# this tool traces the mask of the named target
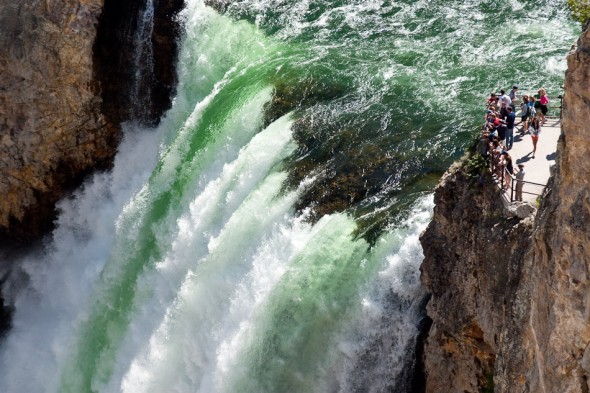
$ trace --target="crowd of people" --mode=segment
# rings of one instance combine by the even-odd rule
[[[545,124],[549,101],[545,89],[539,89],[536,95],[524,95],[519,99],[517,94],[518,86],[514,85],[508,94],[503,90],[498,94],[492,92],[486,103],[485,121],[477,148],[478,153],[489,159],[492,172],[499,179],[503,179],[502,190],[508,189],[511,185],[512,175],[517,179],[515,200],[522,201],[522,193],[524,174],[524,164],[518,163],[518,171],[515,171],[513,161],[509,151],[513,148],[515,128],[520,132],[521,137],[530,132],[533,145],[532,158],[535,158],[538,140],[541,133],[541,127]],[[517,123],[517,113],[521,119]],[[511,175],[507,177],[506,172]]]

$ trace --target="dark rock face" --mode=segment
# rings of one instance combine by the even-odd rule
[[[177,81],[175,68],[180,30],[177,14],[184,6],[184,0],[153,0],[153,16],[144,17],[149,0],[114,1],[110,0],[66,0],[50,2],[24,1],[0,3],[0,196],[0,247],[28,246],[31,240],[38,239],[52,228],[55,217],[55,203],[93,171],[110,169],[120,138],[120,122],[134,120],[149,125],[156,124],[165,110],[169,108]],[[5,307],[0,292],[0,332],[10,326],[10,308]],[[146,31],[147,49],[137,54],[139,29]]]
[[[26,240],[40,235],[50,228],[54,215],[54,204],[68,188],[78,183],[82,177],[92,169],[108,167],[116,150],[118,135],[116,127],[106,121],[100,110],[100,102],[92,73],[92,47],[97,19],[101,11],[101,2],[97,0],[81,3],[77,0],[68,0],[50,3],[26,0],[21,2],[6,2],[0,6],[0,127],[0,196],[0,239],[11,242]]]
[[[184,0],[142,0],[126,1],[106,0],[98,28],[96,41],[94,47],[94,67],[95,77],[101,87],[102,111],[109,120],[115,124],[130,120],[135,120],[148,125],[157,125],[162,114],[170,107],[177,82],[176,66],[180,28],[177,16],[184,6]]]

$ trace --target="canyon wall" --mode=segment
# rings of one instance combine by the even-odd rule
[[[433,323],[425,343],[425,357],[424,361],[427,377],[427,392],[481,392],[493,385],[492,379],[506,325],[515,325],[512,334],[521,334],[519,326],[509,321],[512,309],[521,308],[522,289],[528,269],[527,252],[533,225],[532,216],[521,219],[504,207],[500,191],[488,173],[477,182],[476,174],[470,173],[464,161],[451,167],[441,180],[435,192],[435,207],[433,220],[421,238],[425,257],[422,267],[422,280],[432,296],[427,308],[427,312]]]
[[[46,231],[51,222],[54,202],[63,195],[63,190],[77,183],[90,169],[108,167],[113,157],[119,137],[116,125],[110,124],[100,110],[101,101],[97,84],[93,77],[93,49],[98,19],[102,10],[102,0],[27,1],[5,2],[0,6],[0,117],[0,195],[0,233],[3,238],[15,236],[20,239]]]
[[[589,393],[590,363],[590,142],[588,138],[590,119],[590,32],[587,25],[576,46],[567,56],[568,70],[565,77],[562,135],[559,142],[557,163],[536,216],[522,219],[515,218],[500,202],[498,192],[487,177],[483,185],[470,182],[465,165],[459,164],[450,169],[437,187],[435,197],[436,205],[433,220],[421,238],[425,256],[422,268],[422,280],[432,295],[427,310],[433,324],[425,343],[426,392],[500,392]]]
[[[113,0],[73,0],[51,1],[26,0],[0,4],[0,125],[0,213],[0,238],[4,243],[25,242],[47,232],[55,216],[55,203],[92,171],[111,167],[120,137],[121,121],[138,120],[151,125],[156,124],[162,113],[169,107],[176,83],[175,65],[179,30],[176,15],[183,5],[183,0],[154,0],[155,14],[147,41],[152,44],[151,58],[139,58],[139,70],[131,66],[137,59],[137,30],[147,3],[143,0],[120,2]],[[149,96],[149,104],[141,103],[148,110],[139,114],[133,113],[131,90],[138,91],[140,97]],[[143,66],[150,69],[149,77],[134,77]]]

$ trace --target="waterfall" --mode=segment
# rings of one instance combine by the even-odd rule
[[[178,64],[179,84],[173,106],[154,129],[124,123],[124,137],[111,172],[92,175],[74,195],[60,202],[58,224],[43,249],[14,261],[28,281],[8,283],[7,288],[15,304],[14,325],[0,347],[0,393],[78,392],[333,393],[408,391],[425,294],[418,277],[422,254],[418,238],[430,220],[433,208],[432,189],[444,169],[470,142],[481,110],[477,95],[510,78],[478,56],[497,44],[497,34],[526,35],[537,23],[501,4],[492,9],[486,0],[467,5],[460,0],[435,4],[420,2],[247,1],[230,5],[223,16],[199,0],[189,0],[180,16],[185,30]],[[543,33],[526,42],[546,49],[532,58],[527,48],[511,46],[495,53],[499,62],[516,59],[518,78],[550,89],[559,86],[560,55],[574,34],[572,25],[555,6],[543,2],[542,11],[530,11],[545,24]],[[154,3],[148,0],[137,35],[136,65],[153,74],[150,58]],[[137,83],[131,93],[141,109],[150,95]],[[464,110],[453,113],[439,109],[450,101]],[[549,66],[541,79],[531,68]],[[543,35],[551,35],[551,48]]]
[[[137,21],[137,25],[133,39],[134,52],[133,53],[133,60],[134,78],[131,89],[131,100],[134,104],[131,115],[132,119],[148,119],[151,115],[152,91],[152,86],[155,82],[154,67],[154,53],[152,39],[154,24],[154,0],[146,0],[145,7],[142,9]]]

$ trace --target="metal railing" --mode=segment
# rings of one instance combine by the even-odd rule
[[[501,180],[502,188],[505,192],[506,197],[511,202],[519,201],[523,201],[522,194],[534,195],[538,197],[542,195],[545,188],[547,184],[542,184],[523,180],[519,180],[516,176],[508,172],[507,168],[504,168]],[[507,197],[508,193],[506,188],[510,190],[510,198]],[[536,192],[532,192],[535,188],[539,190]],[[509,183],[508,188],[505,183]],[[505,180],[510,179],[508,182]]]
[[[505,198],[510,202],[521,201],[523,200],[522,195],[525,194],[538,196],[542,196],[545,188],[546,184],[537,183],[523,180],[518,180],[516,176],[510,173],[506,167],[501,163],[499,158],[495,157],[488,153],[485,157],[488,163],[488,168],[490,172],[495,179],[497,185],[504,193]]]
[[[563,95],[559,95],[557,96],[547,96],[547,99],[548,97],[550,103],[559,101],[559,106],[551,106],[553,105],[548,106],[548,109],[557,109],[559,113],[559,115],[557,116],[549,115],[545,117],[556,119],[558,119],[561,121],[562,117],[563,97]],[[517,112],[519,108],[520,103],[521,102],[517,101],[514,108],[515,112]],[[501,94],[495,93],[497,97]],[[501,108],[497,108],[498,110]]]

